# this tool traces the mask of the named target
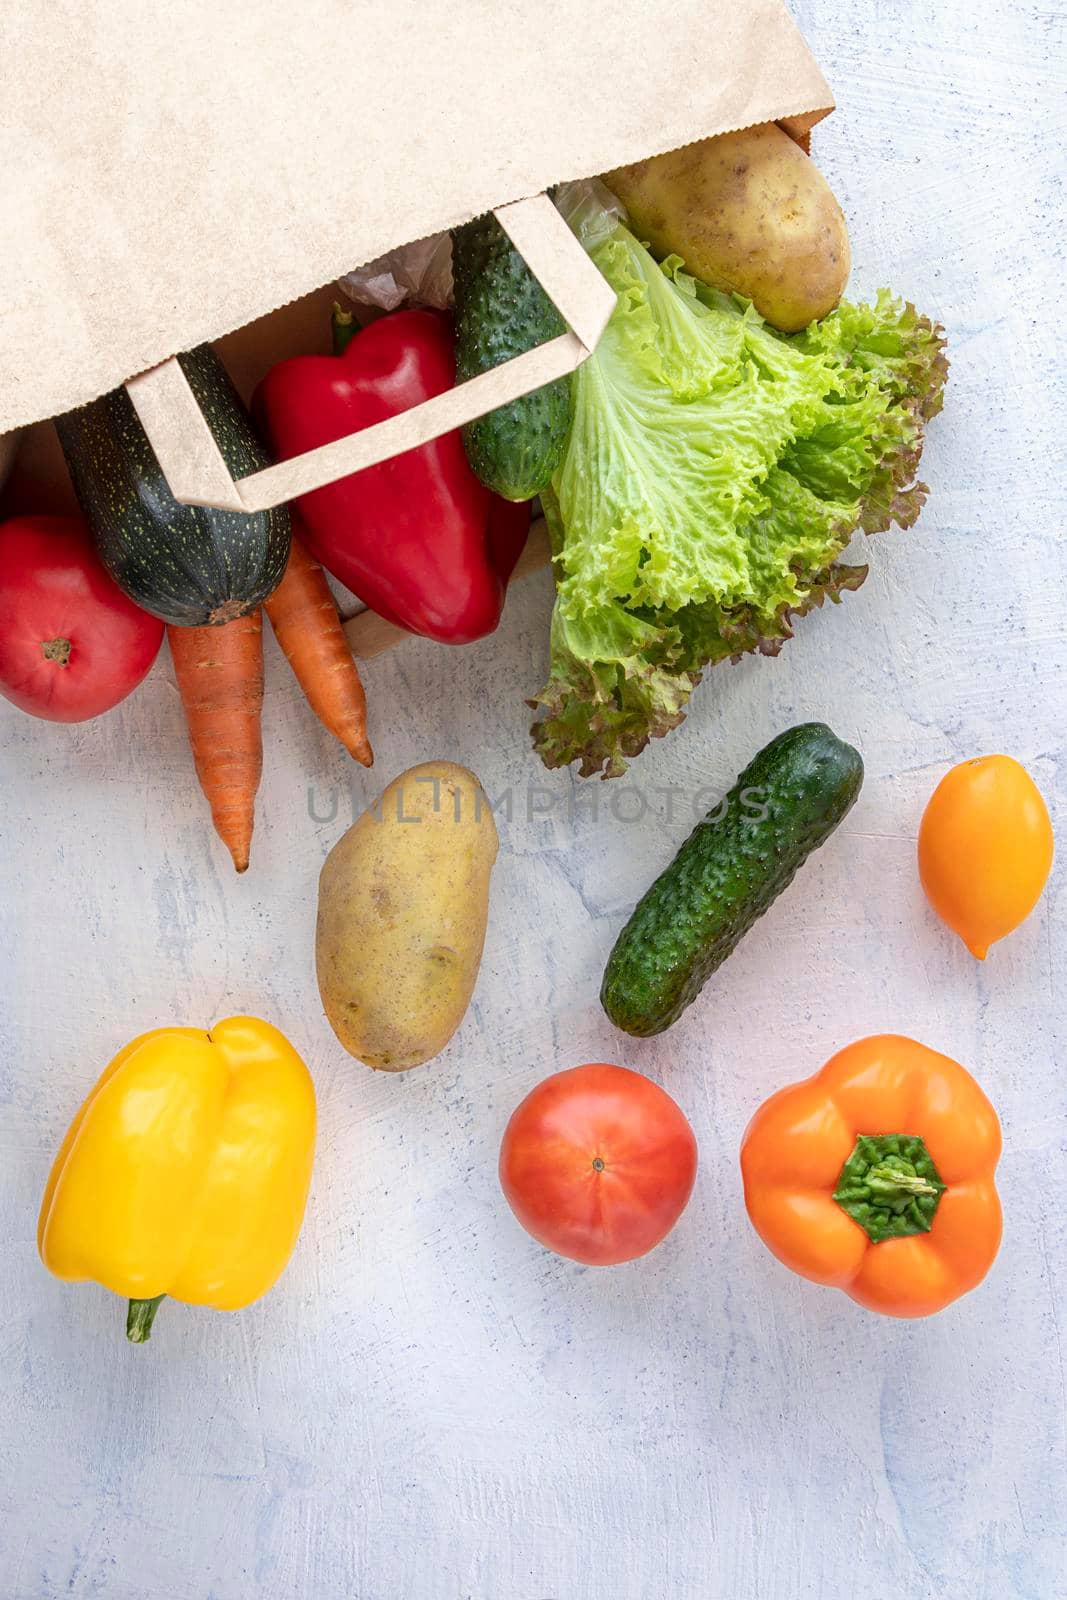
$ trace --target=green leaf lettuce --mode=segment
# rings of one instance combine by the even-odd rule
[[[791,634],[792,619],[862,583],[867,570],[837,560],[854,532],[912,525],[925,499],[926,487],[915,480],[925,421],[939,410],[946,371],[942,331],[885,291],[872,306],[846,304],[798,335],[779,335],[744,301],[717,293],[687,275],[676,257],[659,265],[622,224],[611,218],[586,247],[618,295],[617,308],[597,350],[576,373],[574,421],[565,456],[544,501],[555,553],[557,593],[551,628],[551,677],[532,704],[546,713],[534,726],[534,742],[548,767],[579,761],[583,775],[617,775],[648,742],[678,725],[703,667],[753,650],[774,654]]]

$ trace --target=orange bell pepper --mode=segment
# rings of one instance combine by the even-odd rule
[[[866,1308],[898,1317],[926,1316],[941,1309],[982,1281],[997,1254],[1003,1224],[993,1176],[1002,1145],[996,1111],[969,1073],[958,1063],[913,1040],[894,1034],[862,1039],[839,1052],[814,1076],[776,1092],[758,1109],[743,1137],[741,1159],[746,1204],[752,1223],[769,1249],[793,1271],[818,1283],[840,1288]]]

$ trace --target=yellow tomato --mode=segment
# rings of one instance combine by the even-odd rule
[[[1047,881],[1053,858],[1053,834],[1045,801],[1027,771],[1015,760],[1000,754],[964,761],[945,774],[926,807],[919,830],[918,857],[921,881],[929,901],[942,920],[956,932],[976,958],[984,960],[990,945],[1018,927],[1033,910]]]

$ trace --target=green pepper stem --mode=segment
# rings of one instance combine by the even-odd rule
[[[127,1338],[131,1343],[143,1343],[149,1339],[156,1314],[165,1296],[162,1294],[150,1299],[133,1299],[129,1300],[126,1326]]]
[[[930,1182],[917,1173],[912,1174],[887,1165],[872,1167],[867,1173],[865,1182],[872,1192],[890,1201],[912,1195],[936,1195],[941,1192],[938,1185]]]
[[[353,313],[342,308],[339,302],[334,302],[331,322],[333,353],[337,357],[343,354],[359,329]]]
[[[930,1231],[945,1186],[921,1136],[905,1134],[860,1135],[841,1172],[832,1198],[865,1232],[873,1244]]]

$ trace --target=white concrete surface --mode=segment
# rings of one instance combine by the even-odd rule
[[[1064,1361],[1066,1107],[1063,867],[1030,923],[979,967],[926,909],[915,874],[914,837],[923,802],[948,763],[999,748],[1026,761],[1064,824],[1065,587],[1063,256],[1064,12],[1059,4],[803,3],[800,17],[840,99],[816,149],[852,223],[855,295],[889,283],[948,324],[954,375],[924,461],[932,500],[918,528],[872,541],[870,581],[839,608],[809,619],[780,659],[721,669],[697,696],[689,723],[633,769],[652,809],[641,826],[617,820],[618,790],[542,774],[528,751],[524,700],[544,674],[548,579],[517,591],[498,636],[459,655],[413,641],[367,671],[379,765],[372,783],[318,729],[272,645],[265,726],[266,760],[252,870],[238,882],[204,819],[168,663],[118,713],[78,729],[48,728],[2,706],[2,1160],[0,1164],[0,1594],[7,1600],[102,1596],[114,1600],[766,1600],[1051,1600],[1066,1594]],[[292,1266],[271,1297],[237,1317],[167,1305],[148,1348],[126,1347],[119,1303],[97,1288],[61,1286],[39,1267],[32,1235],[52,1149],[110,1053],[141,1028],[168,1022],[208,1023],[243,1008],[275,1020],[305,1052],[320,1092],[321,1136],[309,1217]],[[1000,1108],[1005,1245],[984,1287],[936,1319],[912,1325],[877,1319],[779,1268],[748,1226],[739,1189],[737,1143],[757,1102],[856,1036],[904,1030],[968,1063]],[[517,801],[495,877],[487,957],[467,1025],[438,1063],[404,1077],[374,1076],[342,1055],[318,1011],[312,964],[315,877],[326,848],[381,779],[438,754],[461,759]],[[863,748],[867,786],[841,831],[669,1036],[643,1045],[614,1034],[596,1004],[602,961],[629,907],[687,830],[689,794],[722,787],[774,731],[817,716]],[[628,1269],[583,1271],[538,1249],[517,1227],[496,1188],[497,1141],[515,1102],[547,1072],[591,1058],[617,1059],[661,1079],[693,1119],[702,1159],[693,1204],[663,1248]]]

